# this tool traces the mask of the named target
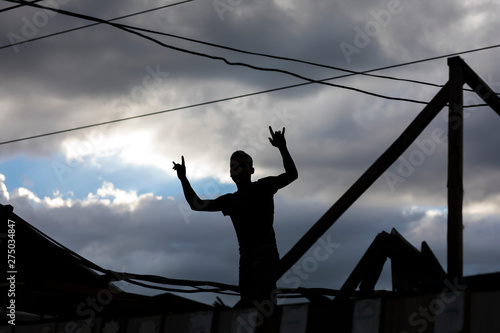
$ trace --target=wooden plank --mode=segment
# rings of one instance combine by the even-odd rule
[[[449,138],[448,147],[448,211],[447,234],[447,264],[448,274],[452,277],[461,277],[463,272],[463,219],[462,215],[463,195],[463,86],[464,82],[462,73],[463,61],[457,57],[448,59],[449,71],[449,109],[448,134]]]
[[[431,101],[410,124],[405,130],[394,142],[342,196],[306,233],[285,256],[281,259],[279,264],[273,272],[267,276],[263,277],[261,281],[254,290],[256,291],[261,290],[264,286],[276,281],[294,265],[337,220],[398,158],[415,140],[425,128],[435,117],[448,101],[448,97],[449,83],[446,84],[434,97]]]
[[[457,57],[459,59],[453,60],[460,63],[462,70],[465,83],[469,85],[483,101],[484,101],[500,116],[500,98],[480,77],[461,59]]]
[[[379,276],[382,270],[383,265],[388,258],[388,254],[386,250],[387,245],[390,243],[391,237],[388,233],[382,232],[376,237],[360,260],[343,285],[340,290],[340,294],[335,299],[339,299],[351,296],[362,281],[364,277],[366,277],[369,272],[376,272],[377,276],[374,282],[378,281]],[[381,263],[381,267],[377,267],[380,265]]]

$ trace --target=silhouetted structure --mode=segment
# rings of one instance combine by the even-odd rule
[[[444,332],[487,333],[500,331],[500,273],[495,273],[464,277],[462,271],[462,103],[461,88],[465,82],[500,116],[500,99],[459,57],[449,59],[450,80],[390,147],[330,209],[279,262],[279,266],[252,290],[256,296],[267,285],[278,280],[385,170],[402,154],[446,104],[450,104],[449,120],[448,237],[448,272],[444,271],[424,241],[420,251],[405,240],[396,230],[378,235],[340,290],[308,289],[282,290],[285,296],[301,296],[310,299],[308,303],[278,306],[271,304],[241,309],[203,305],[167,293],[154,298],[117,291],[110,286],[111,281],[123,279],[132,282],[137,280],[183,286],[202,283],[214,287],[210,291],[237,291],[236,287],[214,283],[179,281],[159,277],[117,273],[103,269],[67,249],[37,230],[13,213],[11,206],[0,206],[2,245],[7,243],[9,226],[14,222],[16,227],[16,259],[18,263],[14,288],[10,282],[2,284],[2,306],[8,303],[8,288],[16,289],[16,310],[30,312],[31,316],[18,316],[16,326],[8,325],[8,310],[4,311],[0,330],[9,333],[31,333],[76,332],[80,329],[86,332],[116,333],[125,331],[129,333],[208,332],[216,333],[229,332],[317,332],[331,330],[337,332]],[[374,291],[382,267],[387,258],[391,258],[393,291]],[[80,304],[92,306],[94,312],[78,313]],[[113,301],[99,308],[94,307],[108,302],[112,296]],[[94,314],[94,321],[88,321],[90,313]],[[9,274],[9,267],[2,271]]]
[[[55,317],[57,318],[74,317],[79,314],[83,318],[89,317],[94,309],[94,315],[118,312],[125,308],[130,307],[136,308],[138,304],[154,304],[161,306],[162,310],[168,312],[178,312],[208,309],[209,306],[170,294],[166,294],[156,299],[151,297],[125,292],[112,283],[129,278],[119,273],[105,270],[70,250],[49,237],[13,213],[13,207],[8,205],[0,205],[1,227],[1,242],[3,253],[7,253],[8,229],[14,230],[15,250],[13,257],[12,266],[7,266],[7,255],[2,263],[3,282],[10,276],[15,276],[15,297],[8,297],[10,284],[1,287],[2,308],[14,298],[17,312],[35,314],[39,319]],[[23,316],[19,315],[17,320],[22,321]]]

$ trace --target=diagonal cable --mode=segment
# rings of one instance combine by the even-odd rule
[[[31,42],[44,39],[71,32],[87,28],[98,25],[103,23],[93,23],[82,26],[61,31],[54,33],[20,41],[6,45],[0,46],[0,50],[3,49],[17,46]],[[108,22],[112,22],[123,19],[143,14],[175,6],[189,2],[196,1],[194,0],[185,0],[179,2],[149,9],[138,12],[133,13],[122,16],[107,20]],[[9,8],[25,6],[25,4],[14,6]],[[3,0],[9,2],[19,2],[17,1]],[[43,1],[41,0],[37,0],[33,2]]]
[[[375,74],[369,74],[369,73],[386,69],[399,67],[448,57],[500,47],[500,45],[494,45],[465,51],[404,63],[363,71],[356,71],[329,65],[298,59],[251,51],[239,49],[232,47],[203,41],[181,36],[153,30],[121,24],[123,27],[149,33],[161,35],[214,47],[245,54],[253,55],[305,64],[349,73],[349,74],[333,77],[328,80],[343,78],[355,75],[362,75],[372,77],[426,85],[440,88],[442,85],[427,82],[419,80],[415,80]],[[17,46],[22,44],[74,31],[97,25],[103,23],[95,23],[67,30],[35,38],[21,41],[7,45],[0,46],[0,49]],[[181,2],[167,5],[107,20],[107,22],[111,22],[145,13],[154,11],[188,2],[195,0],[187,0]],[[19,5],[8,8],[16,8],[25,5]],[[473,91],[470,89],[463,89],[467,91]],[[34,0],[37,2],[42,0]],[[9,2],[9,0],[3,0]]]
[[[0,9],[0,13],[15,9],[25,6],[24,4],[18,4],[20,5],[16,5]],[[34,3],[39,2],[44,0],[33,0],[32,3]]]
[[[354,91],[376,97],[392,100],[404,101],[421,104],[427,104],[427,102],[404,98],[394,97],[375,93],[352,87],[334,84],[321,80],[315,80],[286,70],[262,67],[240,62],[233,62],[221,56],[216,56],[194,51],[188,50],[178,47],[166,44],[158,40],[122,25],[98,18],[65,10],[52,8],[35,4],[29,3],[23,0],[5,0],[9,2],[20,3],[33,7],[53,11],[65,15],[109,25],[146,39],[166,48],[177,51],[193,55],[221,61],[229,65],[245,67],[256,70],[271,72],[276,72],[289,75],[298,78],[302,80],[320,84]]]

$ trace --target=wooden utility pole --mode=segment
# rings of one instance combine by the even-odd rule
[[[447,234],[447,268],[449,276],[454,277],[461,277],[463,273],[463,223],[462,216],[463,194],[463,87],[464,81],[462,67],[462,62],[459,57],[448,58],[449,74],[449,102],[448,125],[448,181],[447,185],[448,191],[448,211]]]
[[[468,84],[480,98],[484,100],[499,116],[500,114],[500,97],[459,57],[448,58],[449,72],[449,141],[448,164],[448,233],[447,237],[448,247],[448,258],[447,262],[449,275],[455,277],[463,276],[463,223],[462,216],[463,194],[463,83]]]

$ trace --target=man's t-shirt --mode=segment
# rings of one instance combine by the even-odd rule
[[[266,177],[250,184],[247,188],[241,189],[234,193],[223,195],[216,199],[220,205],[222,213],[226,216],[230,216],[236,232],[239,244],[241,254],[250,253],[256,250],[260,245],[276,243],[273,226],[274,210],[274,202],[273,197],[277,190],[271,177]]]

